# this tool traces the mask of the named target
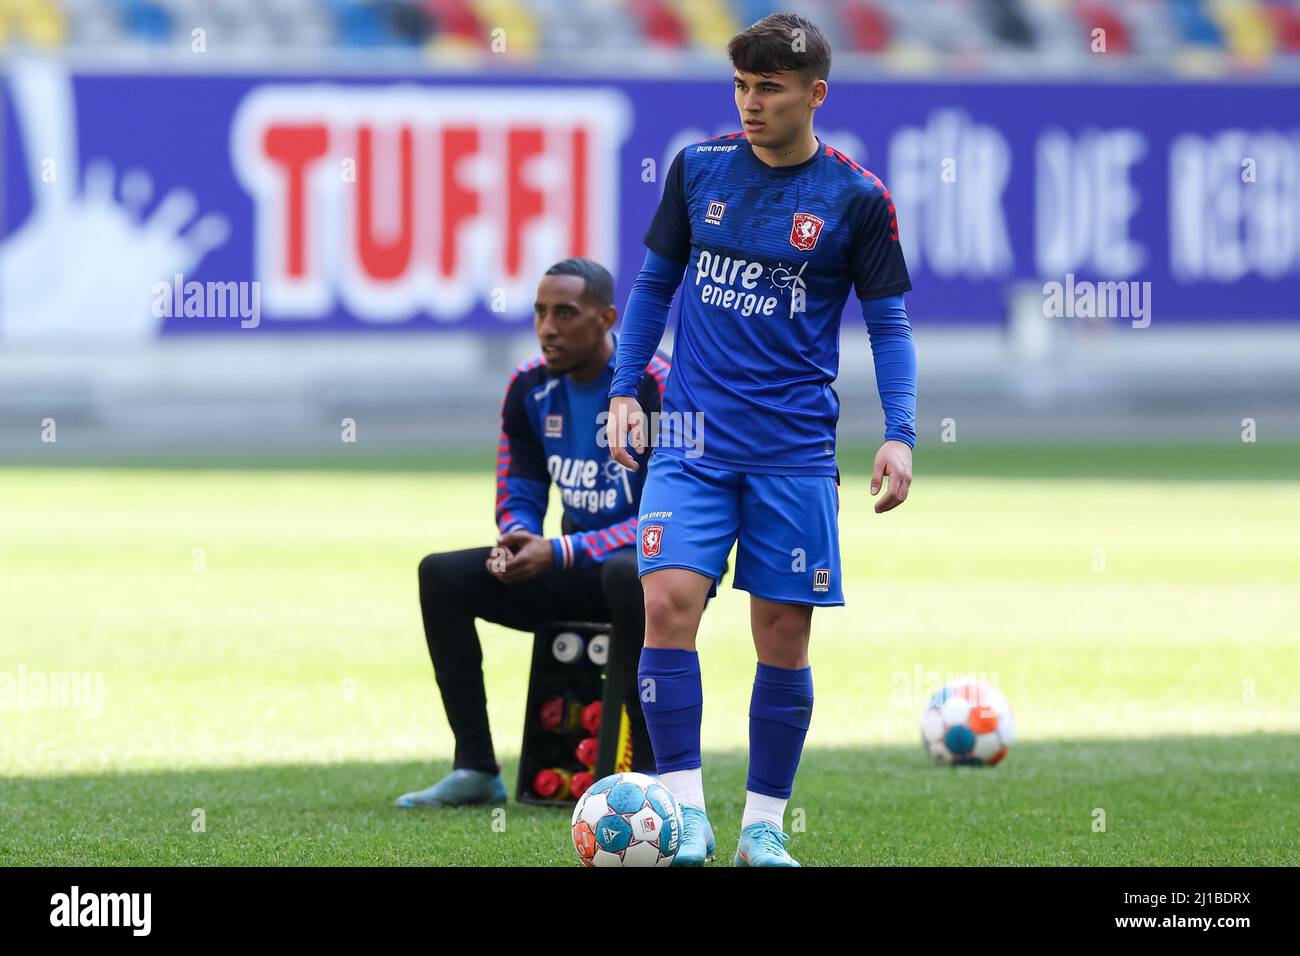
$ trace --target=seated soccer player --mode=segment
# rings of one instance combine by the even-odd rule
[[[612,631],[607,678],[623,681],[631,728],[633,768],[653,773],[654,761],[636,690],[637,667],[644,636],[644,606],[634,545],[644,472],[630,472],[613,462],[603,442],[603,419],[614,368],[616,310],[612,275],[590,259],[571,258],[552,265],[537,287],[534,325],[543,354],[519,367],[510,381],[503,405],[496,480],[496,518],[499,535],[494,545],[427,555],[419,565],[419,590],[426,640],[449,723],[456,741],[452,772],[430,787],[400,796],[396,805],[409,808],[503,801],[507,796],[490,734],[476,618],[530,633],[549,620],[609,621]],[[647,413],[658,409],[670,365],[656,354],[649,361],[634,390]],[[561,537],[542,537],[551,480],[559,485],[564,506]]]

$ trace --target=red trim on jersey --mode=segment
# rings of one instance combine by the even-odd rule
[[[888,190],[880,179],[872,172],[854,161],[828,144],[825,147],[825,154],[832,157],[842,164],[846,165],[866,178],[881,191],[888,204],[888,209],[890,217],[890,238],[898,242],[898,227],[895,206]]]
[[[512,386],[519,375],[532,370],[543,364],[544,358],[539,356],[518,365],[507,384],[506,395],[502,402],[501,411],[502,426],[500,430],[497,457],[496,511],[498,528],[501,529],[518,521],[512,513],[504,508],[507,497],[506,484],[511,458],[509,440],[504,428],[504,418],[505,408]]]
[[[654,355],[647,367],[647,371],[655,380],[658,386],[661,402],[664,396],[668,374],[671,370],[671,366],[668,361],[657,355]]]

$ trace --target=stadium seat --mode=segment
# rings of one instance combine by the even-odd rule
[[[634,13],[641,23],[645,40],[650,44],[663,47],[678,48],[686,46],[688,42],[686,27],[665,0],[633,0],[632,7]]]
[[[1253,66],[1262,66],[1269,60],[1275,51],[1277,39],[1271,19],[1265,15],[1261,7],[1253,2],[1239,2],[1231,3],[1217,2],[1210,7],[1210,16],[1223,33],[1228,50],[1242,63]]]
[[[1084,32],[1085,49],[1091,49],[1092,31],[1099,29],[1104,31],[1105,43],[1105,52],[1111,54],[1128,54],[1134,51],[1128,26],[1115,9],[1105,3],[1095,2],[1082,2],[1075,5],[1074,11],[1077,19]]]
[[[499,28],[504,30],[505,54],[513,57],[522,56],[527,57],[535,54],[540,45],[537,20],[529,6],[514,0],[476,0],[475,10],[481,23],[491,25],[492,30]]]
[[[1029,48],[1035,43],[1035,36],[1032,26],[1026,17],[1017,0],[988,0],[984,7],[984,13],[988,18],[989,28],[993,36],[1005,44],[1014,48]]]
[[[123,38],[117,11],[97,0],[61,0],[60,6],[66,15],[66,29],[67,41],[70,46],[85,49],[101,49],[123,44]]]
[[[881,0],[880,6],[886,11],[895,26],[896,42],[910,49],[923,49],[948,54],[977,49],[987,49],[994,45],[988,24],[967,0],[941,0],[919,6],[910,0]]]
[[[169,42],[174,28],[172,17],[164,7],[149,0],[116,0],[121,25],[125,32],[140,42],[158,44]]]
[[[1186,45],[1220,48],[1224,45],[1221,33],[1206,13],[1200,0],[1169,0],[1172,19],[1179,31],[1183,41]]]
[[[558,27],[563,32],[565,49],[593,53],[592,38],[599,38],[599,48],[617,56],[643,48],[645,44],[640,23],[631,13],[625,0],[577,0],[577,9],[573,0],[553,0],[548,4],[551,28]]]
[[[1300,53],[1300,7],[1289,0],[1273,0],[1263,5],[1262,14],[1271,21],[1277,40],[1277,48],[1289,54]]]
[[[1124,20],[1128,29],[1130,42],[1136,55],[1148,57],[1148,62],[1165,62],[1178,48],[1181,42],[1178,32],[1173,20],[1168,0],[1129,0],[1129,2],[1113,3],[1113,8]]]
[[[274,43],[294,48],[317,48],[334,43],[336,24],[327,7],[318,0],[262,0],[263,14]]]
[[[402,0],[391,6],[388,12],[388,32],[392,43],[399,46],[418,47],[425,43],[434,33],[434,24],[422,7],[407,0]]]
[[[687,28],[694,46],[704,50],[722,50],[739,28],[730,10],[722,0],[674,0],[672,8]]]
[[[841,12],[841,18],[854,49],[866,53],[881,53],[891,46],[893,32],[890,20],[884,12],[871,3],[863,2],[847,2]]]
[[[38,48],[56,47],[63,45],[66,39],[67,28],[64,12],[53,0],[10,0],[9,5],[0,4],[0,48],[9,42],[26,44]]]
[[[383,8],[377,3],[366,2],[362,0],[327,0],[336,21],[336,37],[339,44],[346,47],[367,48],[384,45],[387,32]]]
[[[283,48],[427,48],[435,57],[480,56],[489,49],[492,28],[505,29],[507,55],[527,57],[542,53],[616,61],[647,46],[717,57],[733,34],[773,11],[788,9],[812,18],[842,51],[884,57],[889,68],[909,73],[948,69],[963,71],[1022,61],[1065,73],[1088,70],[1092,29],[1106,30],[1107,52],[1133,57],[1129,64],[1208,74],[1235,65],[1261,70],[1300,53],[1300,2],[1289,0],[303,0],[0,0],[0,44],[67,45],[80,49],[190,42],[194,24],[206,28],[210,49]]]
[[[486,47],[488,38],[486,29],[468,0],[424,0],[424,10],[436,26],[438,37],[444,41],[460,41],[479,47]]]

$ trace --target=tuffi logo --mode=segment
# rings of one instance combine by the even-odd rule
[[[440,321],[458,321],[475,308],[491,308],[496,294],[519,307],[504,314],[506,320],[527,318],[538,276],[552,261],[569,256],[591,257],[615,269],[618,249],[618,171],[621,146],[631,125],[631,105],[623,94],[600,89],[503,87],[476,90],[438,85],[348,83],[336,85],[294,83],[264,83],[241,100],[231,126],[230,148],[235,176],[252,200],[255,278],[261,283],[262,310],[273,318],[322,321],[341,308],[371,323],[399,322],[421,314]]]

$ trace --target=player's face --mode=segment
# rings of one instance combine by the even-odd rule
[[[776,150],[795,143],[812,118],[813,112],[825,98],[826,84],[823,80],[810,81],[799,71],[787,71],[766,75],[735,70],[734,74],[735,102],[748,140],[755,146]]]
[[[543,276],[538,288],[534,309],[535,328],[548,371],[555,376],[581,370],[599,360],[602,346],[615,314],[612,306],[603,308],[584,295],[584,281],[580,276],[564,275]]]

